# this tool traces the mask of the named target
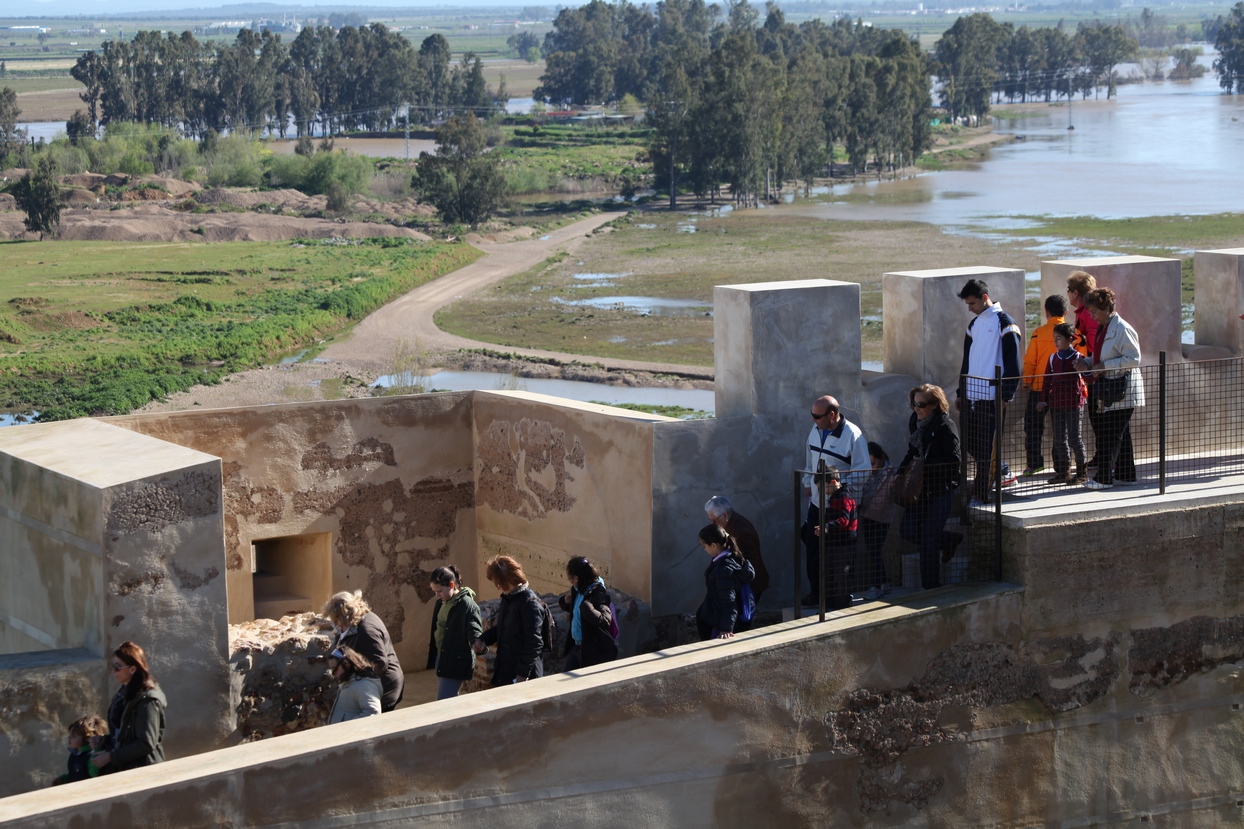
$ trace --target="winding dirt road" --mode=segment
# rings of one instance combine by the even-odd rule
[[[599,227],[625,213],[607,212],[586,218],[535,239],[510,242],[484,242],[474,245],[486,254],[471,265],[427,283],[379,309],[360,322],[346,338],[329,346],[322,354],[323,358],[377,372],[384,370],[398,340],[404,339],[426,352],[435,353],[470,348],[490,348],[525,356],[604,364],[608,368],[680,374],[711,379],[713,371],[707,367],[623,360],[503,346],[464,338],[440,330],[433,321],[436,311],[450,303],[534,267],[559,251],[574,251]]]

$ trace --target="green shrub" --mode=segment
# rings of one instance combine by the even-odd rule
[[[207,156],[207,182],[213,186],[255,187],[263,182],[263,156],[267,151],[258,143],[237,135],[231,135],[217,140],[215,147]]]
[[[369,158],[340,151],[320,152],[311,157],[303,182],[302,190],[309,194],[329,194],[331,185],[337,184],[347,196],[367,192],[367,187],[373,174],[374,166]]]

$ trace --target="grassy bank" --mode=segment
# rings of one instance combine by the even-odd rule
[[[137,244],[88,242],[0,243],[0,292],[11,298],[0,310],[0,408],[39,409],[42,420],[126,412],[170,392],[219,379],[223,374],[269,362],[280,353],[312,344],[351,325],[375,309],[423,283],[475,260],[480,252],[465,245],[419,243],[401,239],[371,239],[356,244],[309,241],[299,243]]]
[[[546,349],[605,357],[708,366],[713,358],[711,303],[714,285],[820,278],[859,282],[864,323],[863,344],[865,360],[881,360],[881,275],[885,271],[972,265],[985,261],[1002,261],[1030,270],[1038,267],[1035,254],[969,237],[946,235],[928,224],[877,222],[829,222],[780,210],[737,211],[721,216],[639,211],[616,223],[616,231],[598,235],[572,258],[555,258],[479,294],[446,307],[437,316],[437,323],[447,331],[503,346]],[[614,303],[611,297],[640,297],[699,301],[699,306],[652,310],[647,316]],[[603,303],[604,308],[584,304],[585,300]],[[597,278],[574,278],[591,273]]]

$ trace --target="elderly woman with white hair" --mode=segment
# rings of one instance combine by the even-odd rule
[[[403,697],[404,676],[385,624],[370,608],[359,590],[351,592],[341,592],[333,595],[323,607],[322,613],[334,626],[336,631],[335,648],[349,647],[375,666],[382,684],[381,711],[386,712],[394,710]]]
[[[750,562],[755,572],[755,579],[750,583],[758,605],[763,592],[769,587],[770,580],[761,555],[759,534],[752,522],[742,515],[734,511],[731,503],[725,496],[717,495],[709,499],[704,508],[709,520],[726,531],[746,561]]]

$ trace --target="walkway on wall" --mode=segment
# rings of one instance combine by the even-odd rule
[[[127,825],[157,825],[176,814],[183,825],[330,827],[375,824],[400,825],[419,818],[473,812],[475,824],[485,821],[495,808],[576,796],[589,798],[627,791],[650,791],[666,785],[725,780],[749,770],[731,737],[709,754],[652,721],[653,715],[695,730],[709,702],[695,688],[716,687],[726,699],[739,694],[754,706],[757,692],[746,683],[764,682],[771,709],[779,699],[809,695],[807,704],[819,705],[826,678],[815,678],[842,660],[843,635],[885,636],[920,655],[924,638],[939,648],[969,629],[989,642],[1014,623],[1022,587],[974,583],[914,594],[892,604],[876,603],[832,613],[824,624],[810,618],[767,627],[729,639],[676,647],[527,683],[399,710],[393,713],[170,761],[159,766],[0,800],[0,824],[17,827],[109,824],[107,818],[124,813]],[[614,745],[589,742],[584,756],[558,758],[540,753],[549,741],[580,718],[613,734]],[[838,760],[843,754],[798,741],[778,754],[758,753],[749,762],[758,769],[786,769]],[[429,779],[436,764],[472,770],[448,789]],[[914,676],[925,670],[925,654],[902,666]],[[649,731],[628,747],[623,734],[642,727]],[[642,698],[656,698],[661,714],[644,713]],[[634,751],[653,756],[649,764],[623,760]],[[868,645],[861,666],[877,660],[874,646]],[[555,731],[536,735],[531,728],[542,721]],[[880,626],[916,623],[892,633]],[[563,774],[567,762],[579,770],[573,775]],[[738,670],[738,689],[732,689],[732,672]],[[815,667],[792,668],[811,658]],[[787,694],[775,683],[794,683]],[[679,758],[692,749],[694,763]]]

